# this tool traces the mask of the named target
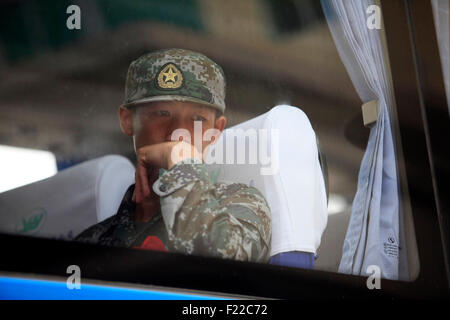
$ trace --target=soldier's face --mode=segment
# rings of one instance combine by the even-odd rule
[[[169,102],[152,102],[148,104],[137,107],[133,116],[134,140],[136,150],[144,146],[163,142],[172,141],[172,135],[175,130],[180,129],[185,129],[190,133],[191,143],[194,144],[194,126],[195,120],[201,122],[201,135],[203,151],[212,141],[203,141],[202,137],[207,129],[215,128],[221,132],[224,128],[226,119],[222,116],[215,120],[216,113],[213,109],[195,103],[175,101]]]

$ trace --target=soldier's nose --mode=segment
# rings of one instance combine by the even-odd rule
[[[169,129],[167,133],[166,140],[167,141],[173,141],[171,136],[174,136],[175,140],[188,142],[190,133],[187,126],[181,121],[173,121],[171,125],[168,129]],[[179,139],[181,138],[182,140]]]
[[[174,121],[172,120],[170,124],[167,128],[166,137],[166,141],[172,141],[172,137],[179,126],[178,121]]]
[[[172,134],[170,133],[169,132],[166,136],[165,141],[167,142],[172,141]]]
[[[170,132],[166,137],[165,141],[167,142],[174,141],[183,141],[183,136],[178,137],[178,139],[176,139],[172,140],[172,135]]]
[[[173,126],[168,131],[166,135],[166,141],[182,141],[183,137],[185,135],[185,131],[186,131],[184,128],[176,126],[177,127]],[[188,137],[184,137],[186,138]],[[183,139],[185,140],[187,139]]]

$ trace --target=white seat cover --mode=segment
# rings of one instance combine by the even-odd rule
[[[318,156],[316,137],[308,118],[299,108],[285,105],[273,107],[269,112],[225,130],[216,143],[208,152],[207,163],[211,163],[213,158],[220,159],[220,150],[225,154],[224,160],[228,164],[208,164],[208,171],[215,180],[238,182],[255,187],[263,193],[271,209],[272,217],[272,233],[271,256],[282,252],[293,251],[300,251],[316,253],[321,241],[321,237],[327,223],[327,209],[326,190]],[[248,134],[248,129],[266,129],[268,157],[271,161],[262,164],[262,158],[259,153],[255,164],[249,164],[249,150],[250,142],[258,147],[258,153],[262,148],[255,143],[263,136]],[[278,131],[278,148],[278,163],[276,163],[276,148],[271,139],[271,128]],[[238,150],[246,150],[245,158],[246,164],[238,164]],[[246,141],[247,145],[243,147],[238,145],[237,141]],[[241,132],[235,131],[242,128]]]
[[[64,170],[50,178],[8,191],[0,194],[0,228],[1,232],[52,238],[71,239],[88,227],[97,223],[115,214],[127,188],[134,183],[134,166],[129,160],[122,156],[114,155],[109,155],[97,159],[91,160]]]

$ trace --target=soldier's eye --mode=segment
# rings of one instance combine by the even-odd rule
[[[193,117],[193,121],[205,121],[207,120],[203,117],[199,115],[194,115]]]
[[[152,115],[157,116],[167,117],[170,116],[170,112],[166,110],[159,110],[152,112]]]

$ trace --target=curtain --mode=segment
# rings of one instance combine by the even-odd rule
[[[396,158],[390,119],[393,103],[389,74],[386,66],[381,37],[382,30],[368,27],[368,19],[373,19],[375,13],[373,5],[378,4],[371,0],[321,0],[325,16],[340,57],[362,102],[363,103],[377,99],[379,112],[376,123],[371,127],[368,141],[359,172],[357,190],[352,205],[352,212],[344,243],[339,272],[343,273],[368,276],[374,272],[366,269],[372,265],[379,267],[383,278],[395,280],[408,278],[403,222],[399,200]]]
[[[450,13],[449,8],[450,0],[431,0],[433,11],[435,25],[441,60],[445,85],[448,106],[449,114],[450,112],[450,47],[450,24],[449,26]]]

